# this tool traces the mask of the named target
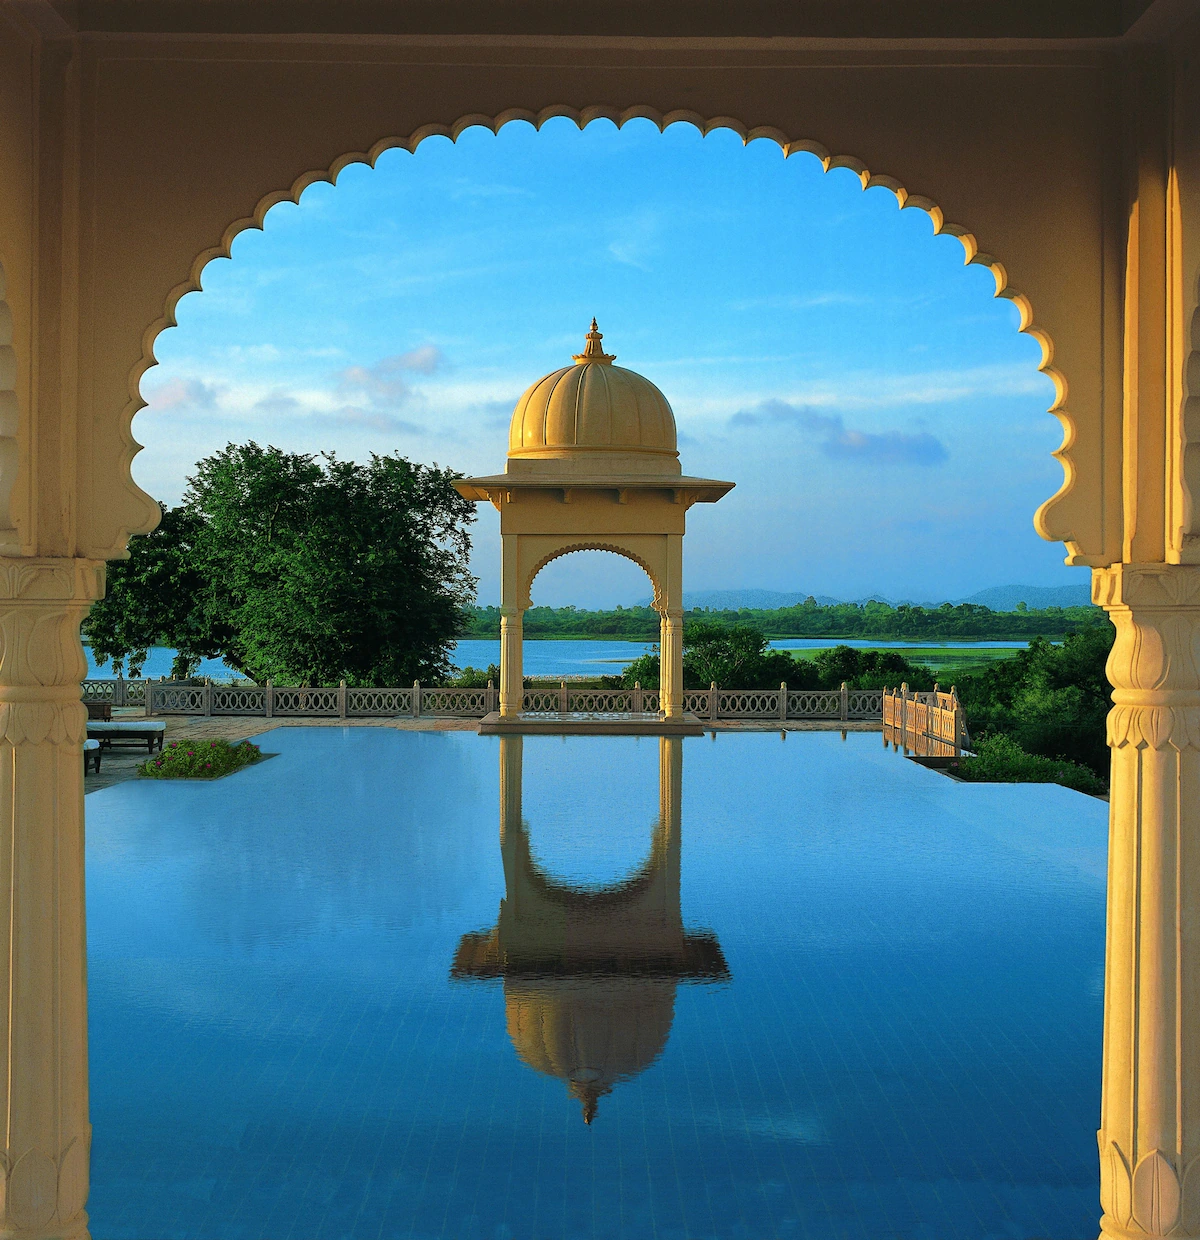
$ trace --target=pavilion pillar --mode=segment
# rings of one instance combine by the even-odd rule
[[[663,897],[663,912],[668,924],[681,924],[681,818],[683,751],[683,738],[663,736],[659,738],[660,751],[659,780],[660,820],[656,844]]]
[[[660,628],[660,707],[665,717],[671,718],[682,716],[683,710],[683,611],[665,611],[661,613]]]
[[[1112,750],[1102,1112],[1099,1134],[1104,1237],[1200,1236],[1200,567],[1159,564],[1123,564],[1094,571],[1094,600],[1105,607],[1118,630],[1107,668],[1115,703],[1108,720],[1108,740]]]
[[[512,718],[520,714],[523,707],[523,611],[528,602],[527,591],[521,568],[521,535],[504,533],[501,540],[500,711],[501,717]]]
[[[80,698],[80,683],[87,671],[78,629],[92,602],[103,593],[104,564],[86,559],[0,559],[0,875],[0,1022],[5,1069],[0,1077],[0,1120],[4,1124],[3,1199],[0,1203],[0,1238],[7,1240],[78,1240],[86,1235],[90,1132],[87,1089],[82,742],[86,731],[86,713]]]
[[[513,607],[503,607],[501,615],[501,630],[500,713],[502,717],[514,717],[521,712],[523,705],[523,610]]]

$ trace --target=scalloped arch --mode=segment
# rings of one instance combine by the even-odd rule
[[[520,605],[524,610],[532,606],[531,599],[532,584],[541,571],[550,563],[565,556],[582,551],[600,551],[617,555],[630,560],[639,566],[650,580],[654,590],[653,609],[662,613],[662,598],[660,585],[650,566],[640,557],[627,548],[615,544],[589,540],[562,546],[542,558],[532,569],[520,592]]]
[[[496,133],[506,124],[521,121],[540,129],[549,119],[568,118],[582,129],[595,120],[608,119],[619,128],[634,119],[649,120],[661,131],[674,124],[691,124],[704,135],[723,129],[736,133],[745,145],[760,139],[778,144],[785,158],[802,152],[817,158],[826,172],[836,168],[852,170],[864,190],[883,186],[894,195],[900,208],[920,208],[930,217],[935,235],[946,234],[956,237],[964,248],[965,263],[985,266],[993,275],[996,296],[1012,301],[1019,310],[1018,330],[1034,338],[1042,352],[1038,368],[1053,381],[1055,395],[1048,411],[1060,420],[1064,439],[1053,454],[1065,474],[1059,490],[1039,507],[1033,521],[1038,534],[1049,541],[1058,541],[1047,524],[1050,509],[1073,489],[1076,473],[1070,453],[1078,432],[1075,420],[1067,408],[1068,390],[1065,376],[1053,366],[1053,341],[1035,322],[1029,297],[1009,285],[1007,273],[999,258],[981,249],[969,227],[947,220],[936,201],[911,191],[894,175],[870,169],[863,160],[852,155],[835,153],[813,138],[791,137],[774,126],[751,126],[731,116],[706,117],[687,108],[663,112],[643,104],[626,107],[598,104],[581,108],[554,104],[536,111],[526,108],[508,108],[493,116],[468,112],[450,124],[432,123],[419,127],[407,136],[383,137],[365,150],[344,153],[327,168],[301,173],[288,188],[264,194],[251,213],[228,224],[218,243],[197,254],[186,279],[168,292],[163,313],[143,333],[141,358],[131,371],[124,427],[132,444],[131,418],[147,403],[140,396],[140,378],[156,363],[153,344],[161,331],[176,325],[175,308],[186,293],[202,290],[201,272],[212,259],[230,257],[233,239],[248,227],[261,229],[268,210],[284,201],[298,203],[305,189],[318,182],[335,183],[342,170],[355,163],[373,166],[384,152],[397,148],[413,152],[428,137],[447,137],[454,142],[468,128],[480,127]]]

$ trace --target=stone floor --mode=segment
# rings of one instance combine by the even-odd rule
[[[185,738],[241,740],[252,738],[279,727],[385,727],[411,731],[477,730],[479,720],[470,718],[397,718],[336,720],[325,718],[271,718],[236,716],[213,717],[199,716],[161,716],[166,724],[166,742]],[[707,731],[778,731],[797,732],[816,731],[879,732],[882,724],[874,721],[849,722],[844,725],[835,721],[789,721],[785,724],[768,720],[722,720],[713,722],[703,721]],[[148,756],[144,747],[128,746],[103,750],[100,774],[89,773],[85,778],[85,793],[95,792],[137,776],[137,768]],[[119,708],[113,711],[113,719],[129,719],[145,717],[142,708]]]

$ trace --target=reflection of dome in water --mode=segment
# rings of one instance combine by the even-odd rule
[[[633,1077],[653,1063],[663,1051],[670,1034],[676,985],[674,979],[567,978],[509,979],[504,983],[508,1035],[521,1058],[536,1071],[567,1081],[570,1094],[581,1101],[585,1120],[589,1125],[596,1114],[598,1099],[610,1091],[615,1083]]]
[[[668,402],[656,386],[638,373],[612,365],[615,356],[604,353],[600,343],[602,336],[593,320],[584,353],[575,356],[575,364],[555,371],[534,383],[517,402],[510,426],[509,458],[557,458],[576,453],[630,454],[653,462],[655,470],[679,472],[675,420]]]

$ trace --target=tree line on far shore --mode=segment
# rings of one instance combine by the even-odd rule
[[[1039,635],[1011,658],[956,671],[955,684],[974,744],[987,754],[987,778],[1042,779],[1024,770],[1057,763],[1049,777],[1091,793],[1106,787],[1110,763],[1105,728],[1111,690],[1104,668],[1116,633],[1104,613],[1057,645]],[[764,635],[749,626],[724,626],[705,621],[684,622],[684,685],[691,690],[710,686],[774,689],[785,681],[790,689],[837,689],[843,682],[853,689],[895,688],[905,682],[913,690],[928,691],[934,687],[935,673],[894,651],[858,649],[843,645],[815,652],[811,658],[770,648]],[[659,655],[651,652],[631,663],[620,677],[606,678],[613,687],[659,687]]]
[[[1104,621],[1103,613],[1096,606],[1060,607],[999,612],[977,604],[943,604],[935,609],[905,604],[896,607],[880,602],[821,605],[811,599],[806,603],[787,608],[726,610],[698,609],[686,611],[685,618],[715,626],[752,628],[772,639],[793,637],[848,638],[875,640],[1026,640],[1039,636],[1057,639]],[[647,606],[603,610],[533,607],[524,612],[523,629],[525,638],[592,638],[655,641],[659,634],[659,614]],[[465,637],[496,640],[500,630],[500,608],[475,606],[469,610]]]

